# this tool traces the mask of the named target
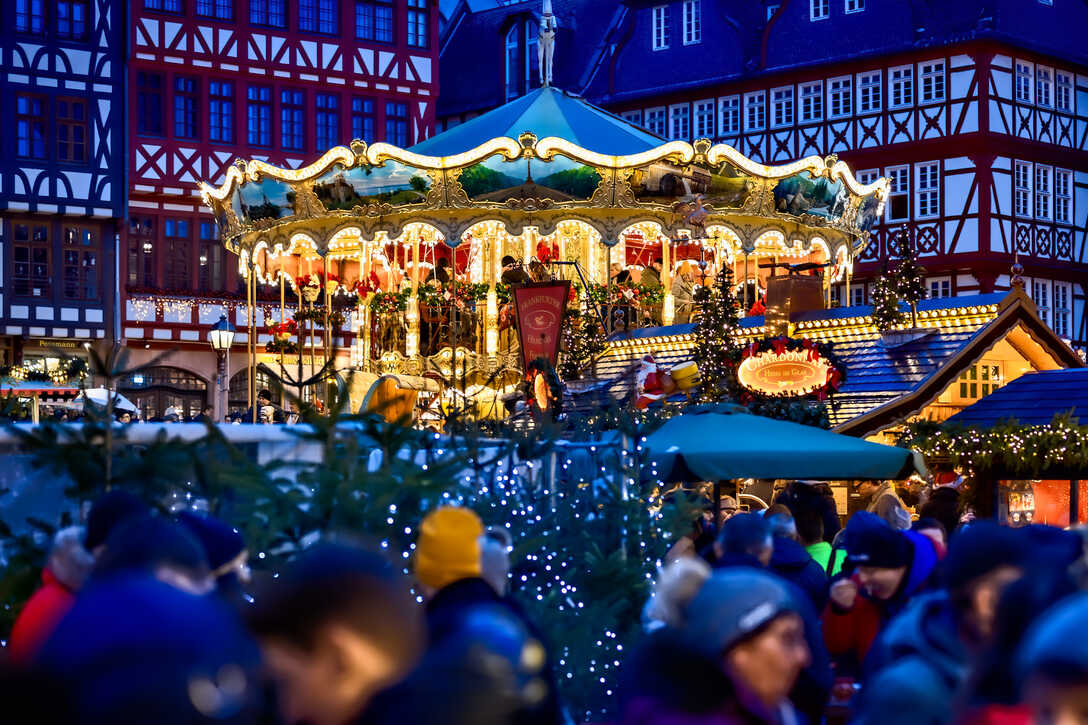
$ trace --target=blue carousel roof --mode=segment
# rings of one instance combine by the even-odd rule
[[[582,98],[553,87],[542,87],[416,145],[410,151],[431,156],[445,156],[465,152],[501,135],[516,138],[523,132],[532,132],[539,138],[556,136],[601,154],[634,154],[661,145],[665,140],[638,127],[611,113],[591,104]]]

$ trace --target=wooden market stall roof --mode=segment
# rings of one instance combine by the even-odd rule
[[[966,369],[1000,341],[1005,340],[1037,370],[1084,366],[1078,355],[1038,318],[1034,304],[1019,287],[1004,293],[924,300],[918,304],[920,331],[897,341],[887,340],[874,328],[871,305],[810,311],[796,317],[793,337],[807,337],[830,344],[846,370],[846,379],[835,397],[836,407],[829,411],[834,431],[865,437],[913,416],[935,400]],[[572,386],[576,405],[596,406],[630,396],[634,387],[634,371],[641,358],[651,352],[658,364],[673,365],[693,359],[695,324],[640,329],[613,341],[597,360],[595,380]],[[739,336],[742,342],[763,338],[768,334],[761,316],[741,319]]]
[[[1013,419],[1024,425],[1048,425],[1056,415],[1072,412],[1073,416],[1088,421],[1088,368],[1071,368],[1067,369],[1027,373],[948,419],[946,424],[968,426],[980,428],[990,428],[1003,421]]]

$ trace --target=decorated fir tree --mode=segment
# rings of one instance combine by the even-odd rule
[[[915,251],[911,244],[903,242],[903,255],[895,271],[896,290],[901,300],[910,305],[912,326],[916,328],[917,308],[918,302],[926,298],[927,294],[925,279],[925,269],[917,261]]]
[[[886,263],[874,285],[872,296],[873,303],[872,316],[874,322],[880,332],[887,332],[902,322],[904,314],[899,305],[898,286],[895,279],[890,276]]]
[[[594,357],[605,350],[606,339],[599,320],[595,315],[575,310],[568,310],[564,317],[561,341],[562,356],[557,371],[563,380],[572,380],[580,377],[583,369]]]
[[[696,326],[694,356],[702,383],[702,395],[705,400],[714,401],[737,397],[737,386],[735,372],[740,356],[740,348],[734,337],[739,322],[738,305],[733,288],[733,271],[727,264],[718,275],[713,288],[702,287],[695,292],[695,301],[701,311]]]

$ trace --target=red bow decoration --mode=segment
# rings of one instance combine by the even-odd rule
[[[788,340],[785,336],[776,338],[772,342],[772,346],[774,351],[776,355],[782,355],[786,351],[786,347]]]
[[[842,376],[839,370],[835,368],[829,368],[827,376],[827,384],[837,391],[839,388],[842,378]]]

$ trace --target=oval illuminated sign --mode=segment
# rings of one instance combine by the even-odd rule
[[[782,353],[765,352],[745,358],[738,367],[737,374],[738,382],[746,388],[767,395],[776,395],[799,396],[811,393],[819,389],[827,383],[830,365],[826,359],[819,357],[811,360],[808,351],[786,351]]]

